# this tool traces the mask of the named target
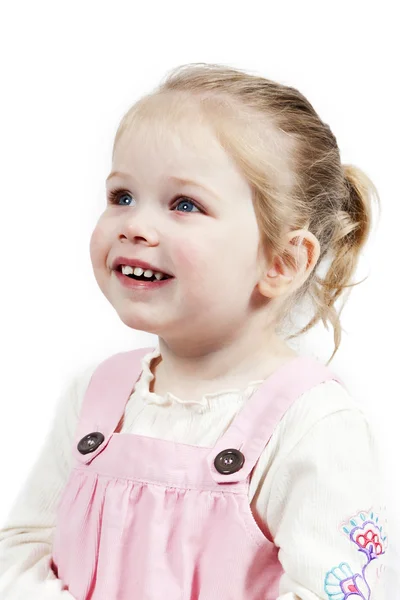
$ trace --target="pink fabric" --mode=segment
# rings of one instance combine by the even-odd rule
[[[262,384],[243,406],[227,430],[212,448],[200,447],[115,431],[124,413],[125,406],[141,373],[141,359],[152,347],[112,355],[97,367],[84,397],[73,449],[75,464],[59,504],[53,547],[52,568],[73,596],[78,600],[276,600],[282,568],[278,558],[278,548],[263,533],[249,506],[248,489],[251,472],[281,418],[298,397],[313,386],[332,379],[340,381],[327,367],[310,357],[296,357],[280,368]],[[245,455],[245,463],[239,471],[224,476],[215,469],[214,460],[218,452],[235,447]],[[77,443],[91,432],[101,432],[106,439],[94,452],[84,455],[77,450]]]

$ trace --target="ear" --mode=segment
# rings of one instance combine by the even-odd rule
[[[306,280],[312,271],[320,255],[320,245],[316,237],[307,230],[297,230],[289,233],[286,237],[287,238],[286,251],[294,257],[295,261],[295,266],[286,265],[281,257],[276,255],[271,259],[266,272],[262,276],[258,284],[258,288],[262,295],[271,298],[281,296],[293,291],[301,286]]]

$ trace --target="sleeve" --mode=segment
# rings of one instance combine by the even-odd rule
[[[385,600],[385,556],[387,551],[386,508],[382,503],[381,458],[372,429],[362,409],[352,408],[329,414],[315,423],[285,457],[274,475],[265,519],[273,537],[284,572],[280,581],[279,600]]]
[[[51,427],[39,455],[8,516],[4,525],[0,530],[0,600],[75,600],[68,591],[63,589],[62,581],[57,579],[50,566],[53,534],[55,526],[57,506],[71,469],[72,463],[71,446],[78,420],[78,407],[81,394],[80,385],[87,386],[93,367],[72,379],[57,404]]]

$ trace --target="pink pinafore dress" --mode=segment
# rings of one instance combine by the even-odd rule
[[[248,493],[251,473],[279,421],[297,398],[313,386],[332,379],[340,381],[327,367],[312,357],[294,357],[265,380],[241,408],[226,431],[212,447],[201,447],[128,433],[117,433],[127,402],[142,371],[141,360],[153,347],[114,354],[96,368],[85,394],[73,446],[74,466],[59,502],[54,537],[51,567],[66,589],[78,600],[275,600],[279,594],[279,581],[283,571],[278,558],[278,549],[262,530],[250,507]]]

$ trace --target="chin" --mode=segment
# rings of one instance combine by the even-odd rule
[[[117,314],[123,323],[128,327],[135,330],[142,331],[153,334],[158,335],[159,329],[155,323],[149,319],[142,317],[137,314],[132,314],[132,311],[120,311],[116,309]]]

